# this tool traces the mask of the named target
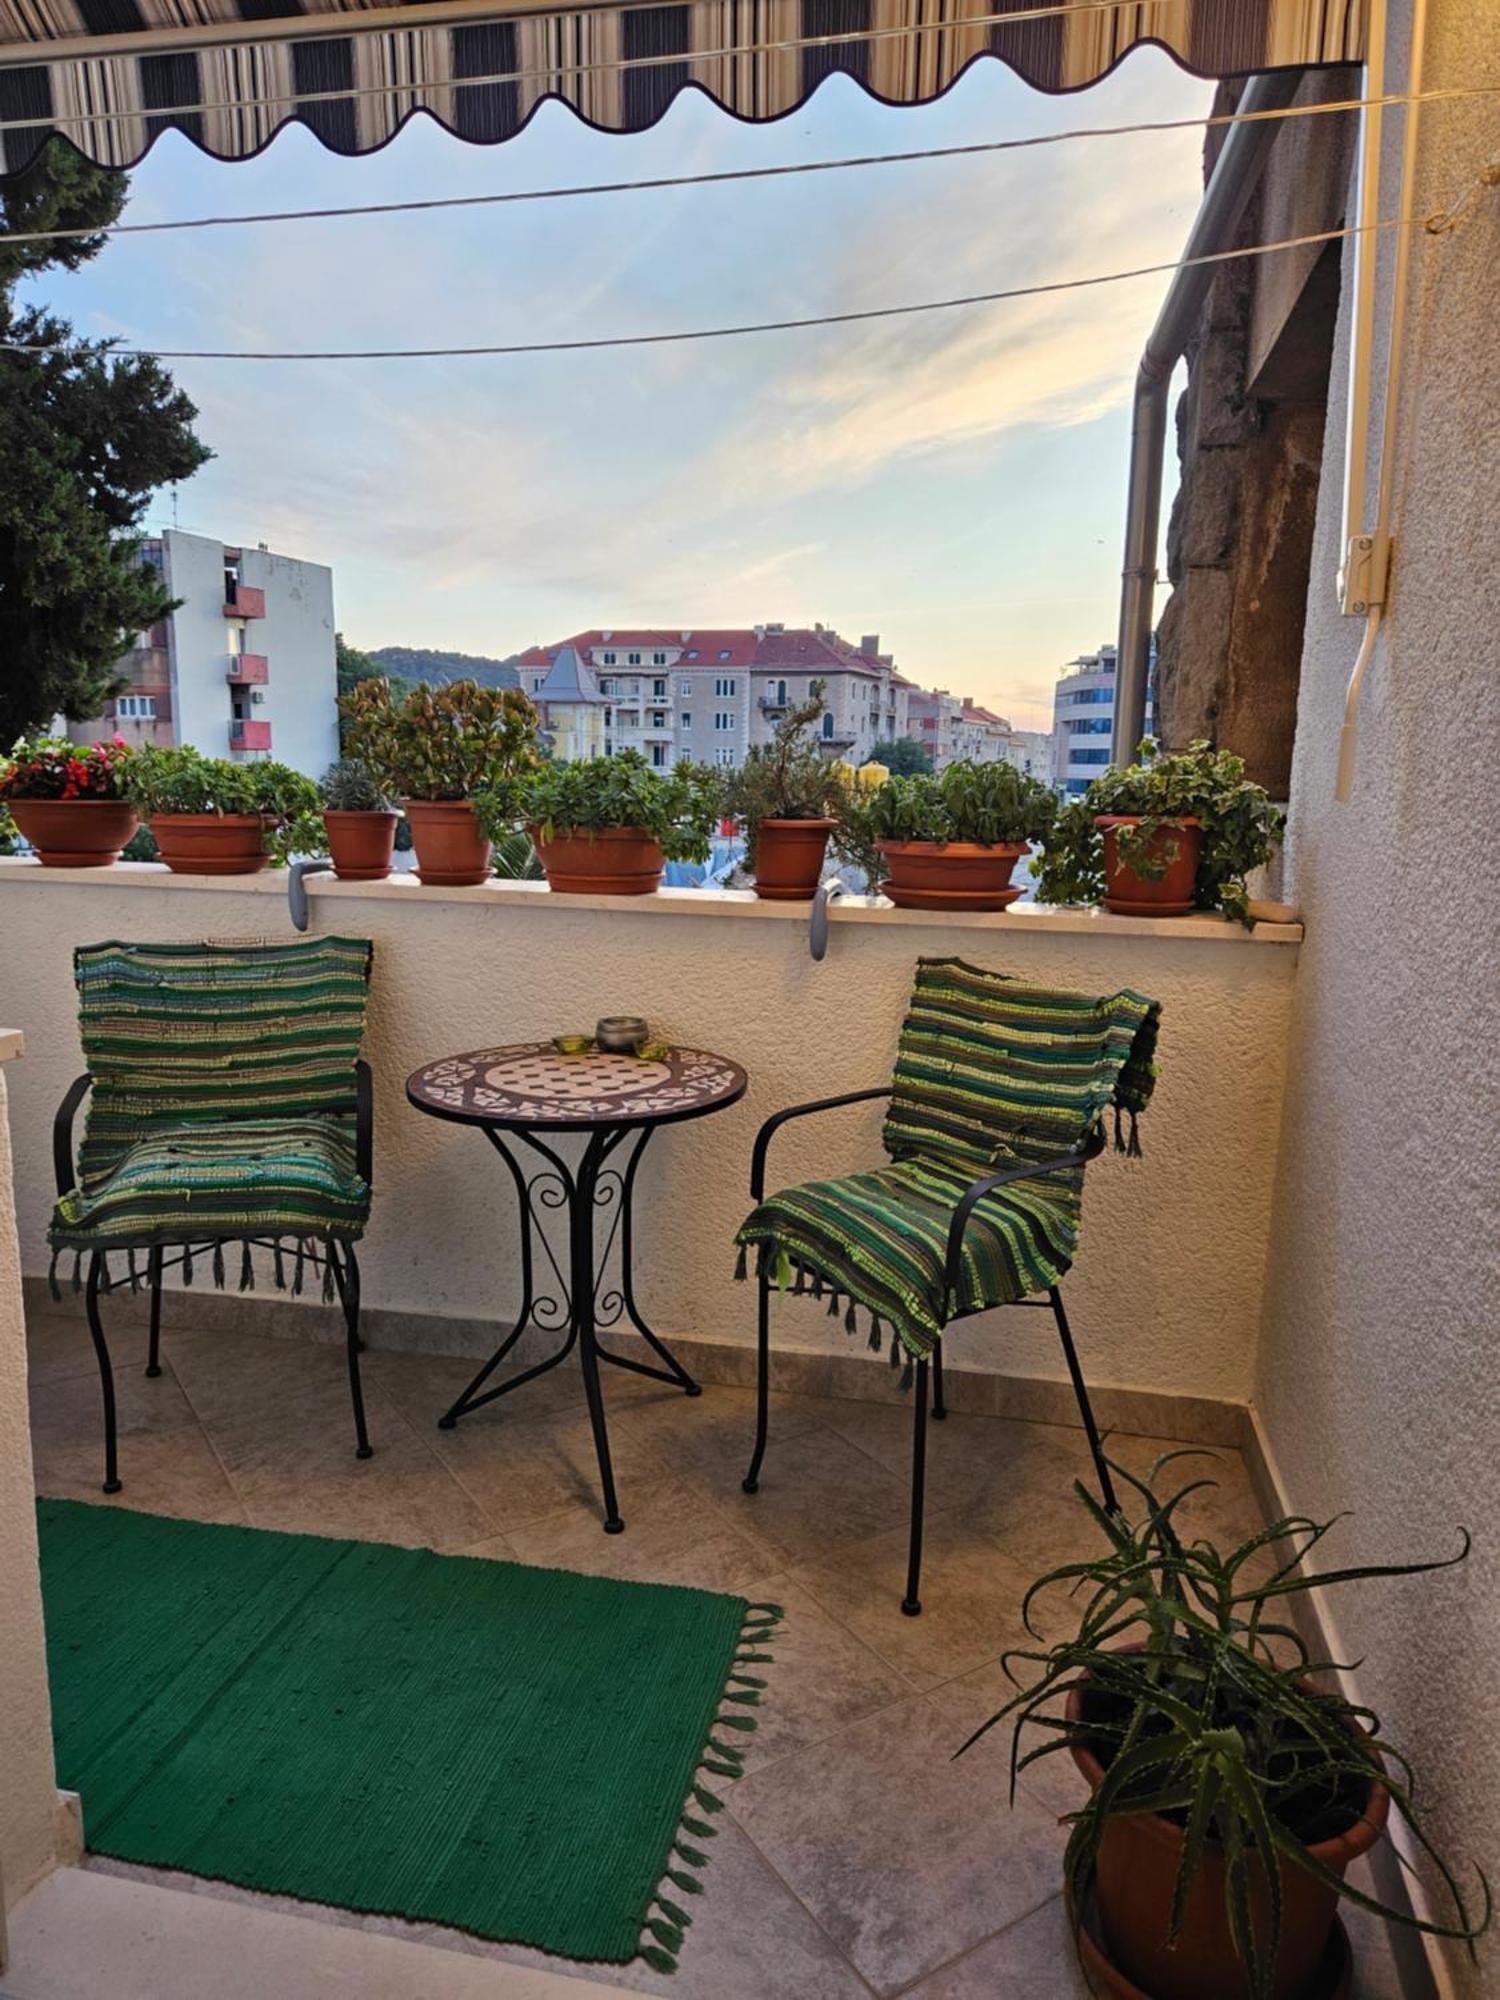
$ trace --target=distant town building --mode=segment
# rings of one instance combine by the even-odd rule
[[[249,762],[273,757],[315,777],[339,756],[332,572],[328,567],[171,528],[143,543],[141,559],[159,569],[166,592],[181,603],[140,638],[119,665],[130,686],[107,706],[103,720],[132,744],[190,745],[208,755]],[[92,740],[98,733],[98,721],[72,726],[74,740]]]
[[[1067,797],[1081,796],[1091,780],[1110,765],[1116,688],[1116,646],[1104,643],[1094,654],[1082,656],[1064,665],[1054,691],[1053,782]],[[1144,733],[1151,734],[1153,723],[1155,642],[1153,637]]]

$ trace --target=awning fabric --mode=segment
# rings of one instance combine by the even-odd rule
[[[382,147],[418,111],[427,111],[463,139],[490,144],[515,135],[544,100],[556,96],[597,129],[634,132],[658,121],[680,90],[695,86],[743,120],[768,121],[794,112],[830,73],[845,72],[883,102],[906,106],[936,99],[978,58],[999,58],[1043,92],[1076,91],[1102,78],[1138,43],[1154,42],[1204,78],[1363,60],[1363,0],[972,0],[681,0],[681,4],[587,5],[561,10],[546,0],[427,0],[427,4],[380,5],[374,0],[0,0],[0,175],[19,171],[56,129],[99,164],[128,168],[174,126],[219,159],[258,153],[288,121],[302,121],[332,150],[353,155]]]

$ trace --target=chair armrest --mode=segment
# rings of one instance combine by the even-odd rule
[[[1090,1132],[1083,1146],[1075,1151],[1036,1162],[1025,1162],[988,1176],[971,1185],[960,1198],[951,1221],[946,1251],[944,1274],[944,1307],[956,1295],[959,1284],[963,1243],[970,1216],[981,1199],[1006,1184],[1081,1167],[1104,1151],[1105,1136],[1101,1120]]]
[[[779,1127],[792,1119],[890,1096],[892,1087],[888,1085],[810,1102],[785,1109],[766,1120],[756,1137],[752,1154],[750,1191],[752,1199],[758,1203],[764,1196],[766,1158],[770,1140]]]
[[[78,1108],[91,1087],[92,1077],[85,1073],[74,1081],[58,1106],[53,1125],[53,1156],[57,1193],[60,1198],[72,1191],[76,1184],[76,1171],[73,1143],[73,1126]]]
[[[356,1171],[367,1184],[371,1183],[373,1175],[373,1079],[369,1064],[360,1058],[355,1064],[356,1110]]]

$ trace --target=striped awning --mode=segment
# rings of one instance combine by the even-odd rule
[[[885,103],[910,106],[940,97],[975,60],[998,57],[1038,90],[1079,90],[1109,73],[1135,44],[1154,42],[1204,78],[1362,60],[1365,0],[680,0],[680,4],[558,6],[548,0],[432,0],[387,6],[377,0],[0,0],[0,175],[21,170],[55,130],[99,164],[128,168],[173,127],[219,159],[258,153],[285,123],[301,121],[335,152],[359,154],[385,145],[414,114],[427,112],[467,141],[493,144],[519,132],[543,100],[558,97],[595,128],[633,132],[655,123],[682,89],[697,87],[738,118],[765,122],[794,112],[830,73],[844,72]]]

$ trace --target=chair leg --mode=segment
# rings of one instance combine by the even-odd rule
[[[148,1279],[151,1295],[148,1358],[145,1374],[150,1378],[157,1378],[161,1376],[160,1355],[162,1253],[161,1247],[153,1247],[148,1254]]]
[[[924,1519],[926,1426],[929,1386],[927,1361],[918,1361],[916,1369],[914,1392],[914,1424],[909,1561],[906,1594],[901,1603],[901,1611],[908,1616],[918,1616],[922,1609],[919,1594]]]
[[[932,1357],[932,1417],[936,1420],[944,1420],[948,1414],[944,1397],[942,1351],[942,1344],[940,1339],[934,1347]]]
[[[329,1239],[324,1248],[330,1261],[346,1318],[348,1371],[357,1442],[356,1457],[365,1461],[373,1456],[366,1423],[359,1356],[364,1349],[359,1330],[360,1300],[360,1277],[356,1254],[352,1244],[345,1244],[342,1249],[344,1268],[340,1267],[338,1246]]]
[[[764,1268],[757,1275],[758,1303],[758,1336],[756,1438],[750,1467],[742,1483],[742,1490],[748,1494],[756,1493],[767,1441],[768,1415],[769,1337],[769,1307],[770,1289],[768,1273]]]
[[[102,1252],[91,1253],[86,1285],[86,1305],[89,1328],[100,1373],[105,1435],[105,1476],[102,1489],[107,1495],[121,1491],[117,1460],[117,1418],[113,1371],[102,1325],[99,1307],[99,1293],[103,1262]]]
[[[1059,1288],[1052,1285],[1049,1294],[1072,1384],[1093,1459],[1104,1508],[1110,1513],[1117,1511],[1118,1503],[1074,1345]]]

